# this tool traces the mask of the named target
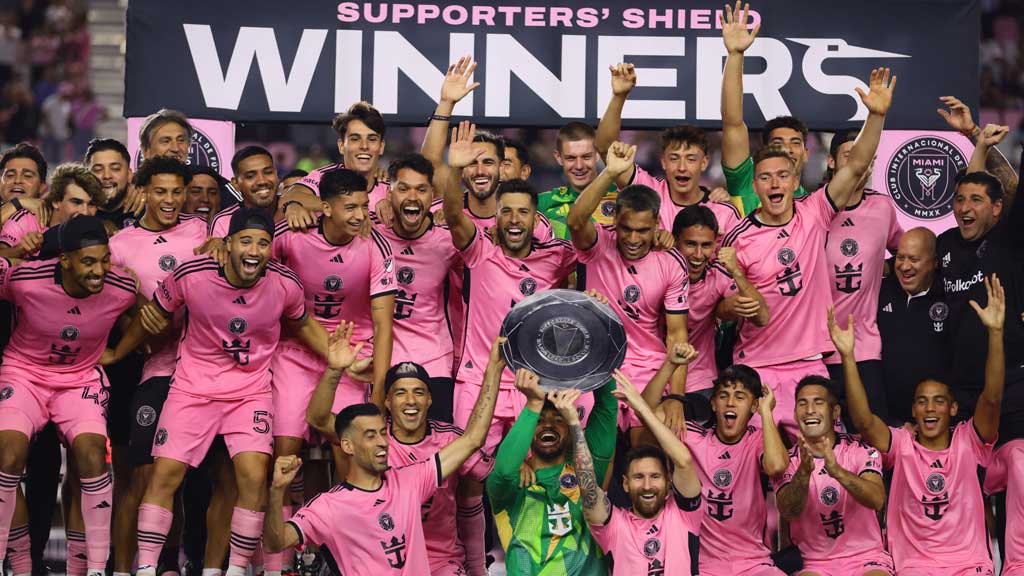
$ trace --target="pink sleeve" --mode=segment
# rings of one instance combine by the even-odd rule
[[[988,494],[995,494],[1003,491],[1007,489],[1009,471],[1008,464],[1011,459],[1018,458],[1024,456],[1021,452],[1021,446],[1024,445],[1024,441],[1019,440],[1008,443],[995,452],[987,469],[985,475],[984,491]]]
[[[371,231],[371,238],[373,243],[371,259],[370,282],[370,294],[371,298],[396,292],[395,266],[390,244],[387,239],[376,231]]]
[[[608,520],[605,524],[590,524],[591,533],[595,541],[607,555],[613,553],[619,525],[625,520],[622,516],[626,513],[620,507],[612,506]]]
[[[871,446],[861,444],[856,454],[857,460],[851,470],[855,475],[860,475],[866,472],[873,472],[883,475],[883,464],[881,455],[878,450]]]
[[[992,459],[994,446],[994,442],[990,443],[984,442],[978,434],[973,422],[973,417],[969,421],[958,424],[958,428],[962,427],[960,436],[966,437],[962,441],[976,457],[980,466],[987,467]]]
[[[179,279],[177,273],[172,272],[157,284],[153,297],[154,302],[162,309],[166,312],[173,313],[184,304],[184,275]]]
[[[474,267],[487,258],[487,248],[490,244],[490,240],[478,226],[475,229],[474,234],[469,243],[460,252],[462,259],[467,266]]]
[[[894,255],[897,251],[899,239],[903,235],[904,231],[898,220],[896,213],[891,200],[887,198],[884,198],[887,208],[890,223],[888,232],[886,245],[888,250]]]
[[[482,449],[474,452],[466,461],[460,469],[459,475],[479,482],[484,482],[491,472],[494,466],[494,459],[488,455]]]
[[[715,276],[716,280],[715,293],[717,299],[725,298],[737,293],[738,293],[738,286],[732,277],[725,270],[717,269]]]
[[[776,493],[776,495],[781,488],[790,483],[795,475],[800,463],[799,456],[794,454],[792,448],[789,453],[790,458],[789,463],[784,473],[778,476],[774,476],[770,478],[772,486]]]
[[[324,543],[327,535],[331,533],[332,523],[327,521],[330,517],[327,501],[325,500],[326,494],[321,494],[314,498],[305,506],[300,509],[288,520],[297,530],[300,536],[300,543],[304,545],[313,544],[318,545]]]
[[[583,264],[591,263],[598,255],[610,250],[615,250],[613,232],[603,225],[595,223],[596,237],[593,245],[587,251],[576,249],[576,257],[579,262]]]
[[[899,456],[900,452],[905,449],[908,442],[914,442],[910,432],[902,427],[889,427],[891,436],[889,451],[883,453],[883,464],[886,469],[892,469]]]
[[[832,220],[838,216],[839,212],[828,193],[827,185],[808,195],[805,199],[800,201],[802,206],[807,206],[813,211],[815,218],[819,220],[821,226],[828,228]]]
[[[210,225],[210,231],[209,236],[211,237],[224,238],[228,236],[228,232],[230,225],[230,215],[222,214],[218,216],[215,216]]]
[[[23,227],[19,221],[11,217],[5,222],[0,230],[0,242],[4,243],[12,247],[17,246],[28,231]]]
[[[688,311],[688,292],[689,286],[688,273],[681,255],[674,250],[670,250],[667,254],[671,257],[665,259],[670,267],[668,288],[665,293],[663,304],[665,311],[672,313],[679,313]]]
[[[549,219],[543,214],[537,211],[537,224],[534,231],[534,237],[538,240],[543,242],[552,239],[552,228]]]
[[[396,473],[402,490],[412,490],[419,495],[419,503],[431,498],[442,481],[441,474],[440,451],[431,458],[398,469]]]
[[[272,244],[272,252],[271,259],[286,266],[288,265],[286,256],[288,252],[287,248],[290,241],[290,235],[285,233],[274,237]]]
[[[282,315],[289,320],[300,320],[306,316],[304,289],[297,279],[295,280],[282,276],[281,281],[285,291],[285,295]]]
[[[657,178],[652,175],[647,171],[637,164],[635,164],[634,173],[629,185],[642,185],[650,187],[656,191],[660,190],[661,186],[665,184],[664,181]]]
[[[319,184],[322,174],[322,169],[316,169],[309,173],[297,182],[295,184],[305,187],[315,196],[319,197]]]

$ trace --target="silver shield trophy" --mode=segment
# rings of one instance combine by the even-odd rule
[[[600,387],[611,379],[612,372],[622,364],[626,350],[626,335],[621,321],[612,308],[581,292],[563,289],[541,291],[517,303],[506,316],[502,324],[501,335],[508,339],[500,351],[512,372],[524,367],[537,374],[543,387],[550,389],[563,389],[576,388],[587,392]]]

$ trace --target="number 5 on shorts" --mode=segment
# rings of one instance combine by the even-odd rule
[[[255,410],[253,416],[253,431],[264,435],[269,432],[271,427],[269,420],[268,422],[269,411]]]

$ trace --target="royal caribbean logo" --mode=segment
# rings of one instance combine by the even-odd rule
[[[923,136],[911,139],[895,150],[886,167],[886,181],[888,192],[898,209],[913,218],[924,220],[938,220],[951,213],[955,187],[954,182],[957,172],[967,167],[967,160],[964,154],[957,146],[945,139],[934,136]]]

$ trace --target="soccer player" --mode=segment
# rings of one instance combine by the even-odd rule
[[[0,369],[0,474],[0,555],[5,554],[15,498],[31,438],[49,421],[53,420],[75,458],[82,485],[81,506],[84,519],[88,575],[103,575],[109,553],[112,482],[106,467],[106,376],[98,366],[111,328],[123,313],[145,301],[137,295],[135,281],[123,271],[111,267],[106,230],[95,217],[81,217],[62,225],[60,259],[35,262],[12,268],[8,260],[0,260],[3,269],[0,298],[11,302],[20,314]],[[15,528],[13,534],[27,538],[27,529]]]
[[[914,430],[903,427],[890,428],[870,410],[865,392],[858,376],[855,358],[854,318],[850,314],[846,330],[839,329],[830,309],[829,330],[837,350],[842,355],[848,404],[854,424],[864,441],[883,453],[885,468],[893,470],[887,513],[888,547],[900,576],[993,574],[985,516],[981,476],[990,459],[998,432],[1005,377],[1003,338],[1005,294],[999,278],[985,278],[987,305],[984,309],[973,299],[970,304],[988,332],[985,387],[978,399],[973,416],[953,427],[950,423],[960,410],[947,384],[929,378],[917,384],[913,409],[916,426]]]
[[[735,361],[756,368],[765,384],[772,388],[779,403],[782,426],[791,434],[796,434],[793,407],[796,383],[805,376],[813,374],[828,376],[822,357],[832,349],[826,329],[817,313],[832,304],[826,257],[826,244],[832,221],[840,217],[852,194],[873,160],[887,112],[890,106],[896,79],[888,69],[872,70],[869,93],[858,92],[869,114],[845,164],[824,188],[795,201],[797,167],[790,153],[768,146],[759,149],[753,160],[754,187],[761,200],[761,208],[751,213],[723,238],[722,246],[736,248],[738,262],[749,280],[764,296],[771,311],[771,320],[764,328],[745,322],[738,330],[739,339],[734,352]]]
[[[5,222],[0,230],[0,256],[24,259],[36,254],[43,243],[43,233],[48,229],[61,224],[81,215],[95,215],[103,194],[99,180],[85,167],[79,164],[67,163],[59,166],[55,169],[43,200],[50,206],[49,216],[46,222],[40,222],[36,215],[26,210],[19,210]]]
[[[853,576],[893,576],[892,558],[885,550],[877,514],[885,506],[885,488],[882,478],[882,458],[877,450],[846,434],[836,434],[835,429],[841,413],[838,396],[831,381],[820,376],[808,376],[797,384],[795,417],[802,435],[797,445],[791,449],[789,466],[785,473],[772,479],[781,516],[789,522],[790,536],[799,549],[804,564],[800,576],[848,575]]]
[[[11,203],[14,199],[39,198],[46,189],[47,163],[39,149],[26,142],[22,142],[4,151],[0,158],[0,199],[5,203]]]
[[[242,208],[247,208],[263,210],[273,219],[278,210],[278,177],[272,154],[261,146],[248,146],[236,151],[231,162],[233,173],[232,184],[242,195],[242,202],[222,209],[213,216],[209,225],[209,234],[211,238],[225,238],[232,215]]]
[[[671,230],[676,215],[683,207],[700,204],[705,205],[713,211],[719,224],[718,234],[724,234],[740,221],[740,212],[731,204],[710,201],[710,191],[700,186],[699,179],[708,166],[708,142],[704,131],[692,125],[682,125],[669,128],[660,133],[661,152],[660,162],[665,174],[665,178],[656,178],[636,164],[616,176],[614,183],[621,189],[627,186],[637,184],[647,186],[656,191],[661,200],[659,224],[662,230]],[[620,135],[622,111],[629,93],[636,84],[636,73],[632,64],[619,64],[611,67],[612,85],[612,97],[598,127],[596,137],[596,148],[607,162],[610,153],[609,149]]]
[[[865,188],[871,180],[872,169],[870,165],[854,188],[842,214],[832,221],[826,246],[827,262],[830,275],[832,300],[837,313],[841,318],[853,313],[861,329],[857,331],[858,369],[867,392],[872,410],[884,420],[888,420],[888,405],[881,359],[882,342],[876,321],[878,297],[883,275],[883,265],[887,250],[895,254],[903,229],[896,218],[896,211],[888,195]],[[834,134],[829,148],[828,163],[829,174],[833,174],[844,168],[849,161],[857,136],[856,132],[845,131]],[[842,366],[837,354],[829,354],[825,359],[830,378],[842,392]]]
[[[83,162],[101,182],[103,195],[99,202],[97,216],[106,221],[111,221],[115,230],[120,230],[135,222],[134,215],[126,214],[124,206],[132,176],[130,155],[123,143],[114,139],[93,139],[89,143]]]
[[[180,342],[173,380],[159,419],[152,454],[155,460],[152,476],[139,510],[139,575],[154,576],[158,555],[170,528],[174,495],[189,467],[200,464],[216,435],[223,435],[234,464],[239,494],[231,520],[231,553],[228,576],[243,575],[259,540],[266,501],[266,474],[272,450],[273,409],[270,366],[283,327],[309,347],[325,357],[327,335],[322,326],[307,313],[301,283],[292,271],[271,261],[274,222],[262,209],[242,208],[232,216],[227,238],[228,264],[222,267],[209,256],[187,260],[157,285],[153,302],[134,320],[109,358],[115,360],[142,343],[146,318],[166,318],[185,308],[189,324]]]
[[[434,559],[430,555],[423,525],[433,526],[430,515],[440,512],[443,502],[450,502],[451,484],[445,480],[464,468],[468,459],[478,459],[497,398],[500,375],[505,366],[499,351],[500,339],[496,339],[491,346],[481,390],[465,433],[442,446],[431,441],[419,455],[405,455],[400,461],[415,462],[400,468],[393,467],[391,440],[386,420],[380,410],[373,404],[352,404],[329,418],[335,440],[351,461],[346,477],[339,485],[313,499],[287,522],[278,516],[287,489],[294,479],[301,461],[294,457],[279,458],[275,465],[264,544],[268,550],[277,551],[302,544],[319,545],[335,574],[390,574],[416,576],[427,574],[465,574],[456,567],[446,566],[444,570],[433,571]],[[359,346],[350,349],[347,335],[338,330],[331,337],[327,369],[317,390],[331,389],[345,370],[355,362]],[[405,423],[390,427],[392,434]],[[393,450],[413,450],[402,445]],[[457,550],[449,549],[448,554],[457,555]],[[452,533],[434,536],[455,537]],[[395,441],[401,443],[401,436],[397,433]]]
[[[710,396],[718,371],[715,360],[715,351],[718,319],[751,322],[758,326],[765,326],[769,320],[769,311],[763,296],[746,278],[737,262],[735,248],[722,247],[716,252],[718,223],[712,210],[704,205],[687,206],[676,215],[672,229],[676,245],[686,264],[689,282],[687,301],[689,308],[687,319],[688,340],[699,352],[697,358],[687,366],[686,392],[703,392]]]
[[[989,495],[1005,491],[1006,503],[1005,533],[1004,537],[1005,551],[1001,576],[1021,576],[1024,572],[1024,526],[1021,522],[1024,506],[1020,493],[1024,487],[1024,439],[1015,439],[1005,444],[996,450],[986,471],[984,488]]]
[[[143,162],[136,174],[136,184],[145,191],[146,209],[141,219],[110,239],[111,260],[114,264],[132,271],[139,281],[142,294],[153,293],[162,280],[182,263],[193,258],[193,249],[206,241],[206,224],[201,218],[181,215],[191,175],[189,167],[174,158],[158,156]],[[119,489],[115,499],[114,546],[115,552],[114,573],[128,574],[135,555],[137,515],[147,485],[152,475],[153,464],[152,451],[156,425],[169,390],[177,355],[179,333],[184,323],[185,315],[182,309],[173,317],[173,331],[165,337],[151,342],[151,351],[146,358],[137,388],[129,394],[130,404],[123,414],[129,421],[128,457],[131,464],[129,489]]]
[[[608,152],[606,168],[584,191],[569,211],[567,222],[580,266],[577,271],[577,286],[611,296],[609,304],[624,324],[627,336],[627,348],[622,370],[631,378],[645,382],[650,381],[658,361],[674,344],[687,342],[686,312],[688,275],[681,255],[673,250],[652,251],[658,220],[660,199],[651,188],[640,185],[626,187],[618,193],[613,227],[596,226],[590,217],[604,192],[613,181],[632,166],[636,148],[616,141]],[[676,399],[665,405],[666,424],[678,434],[683,425],[683,404]],[[681,367],[671,379],[669,394],[683,395],[687,368]],[[625,405],[619,418],[622,429],[640,428],[640,422]],[[659,335],[662,322],[665,327],[664,342]]]
[[[516,179],[525,180],[529,180],[532,170],[532,166],[528,148],[522,142],[503,137],[504,150],[505,154],[499,168],[501,182]]]
[[[188,185],[186,203],[181,212],[196,215],[207,221],[213,215],[218,213],[222,204],[222,191],[228,184],[228,180],[222,176],[215,170],[206,166],[189,165],[192,178]]]

